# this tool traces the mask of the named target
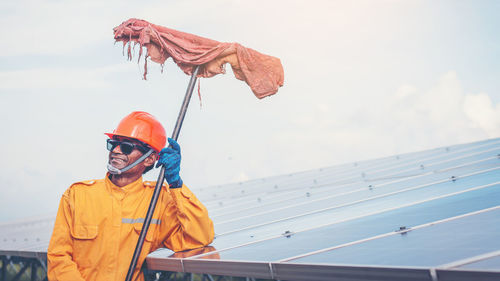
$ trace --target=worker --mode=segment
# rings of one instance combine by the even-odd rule
[[[164,128],[153,116],[145,112],[132,112],[123,119],[112,133],[108,133],[107,148],[109,150],[108,171],[104,179],[77,182],[69,187],[62,196],[47,254],[48,266],[48,279],[60,281],[101,280],[125,280],[127,273],[152,196],[156,182],[143,181],[142,175],[152,169],[157,159],[156,167],[165,166],[165,179],[168,185],[163,185],[143,246],[132,280],[145,280],[140,268],[150,252],[164,246],[175,252],[202,247],[210,244],[214,236],[213,224],[208,215],[207,210],[183,182],[179,175],[181,157],[179,144],[174,140],[168,137],[169,147],[165,149],[166,137]]]

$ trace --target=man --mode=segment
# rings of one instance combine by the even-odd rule
[[[66,280],[76,281],[83,280],[124,280],[144,221],[156,182],[143,182],[142,174],[152,169],[159,155],[158,166],[165,165],[165,178],[169,186],[163,186],[132,280],[144,280],[140,269],[148,253],[160,247],[166,247],[176,252],[208,245],[214,238],[213,224],[209,217],[206,209],[183,183],[179,175],[180,163],[180,146],[172,139],[168,139],[170,147],[162,149],[166,143],[166,136],[164,128],[153,116],[145,112],[133,112],[123,119],[113,133],[108,133],[107,147],[109,151],[108,172],[104,179],[79,182],[72,185],[62,196],[51,240],[47,251],[48,265],[48,279],[61,281]]]

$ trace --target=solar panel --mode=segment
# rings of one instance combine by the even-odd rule
[[[210,247],[177,253],[161,248],[147,257],[147,266],[152,270],[184,272],[286,280],[331,280],[334,276],[346,280],[473,280],[481,278],[485,280],[499,280],[500,276],[500,201],[500,138],[493,139],[335,166],[237,183],[194,189],[195,194],[207,207],[215,225],[216,238]],[[0,254],[44,255],[53,223],[49,220],[37,227],[0,230]],[[28,237],[21,241],[11,242],[12,237]],[[28,230],[31,234],[23,236]]]
[[[281,236],[257,243],[239,247],[218,253],[221,259],[236,260],[279,261],[291,257],[327,248],[336,245],[340,245],[354,241],[364,239],[399,230],[398,228],[419,225],[500,205],[500,189],[498,185],[483,188],[446,197],[442,197],[422,203],[417,202],[411,205],[386,211],[368,213],[357,218],[301,232],[294,233],[289,236]],[[215,246],[219,244],[216,239]],[[470,204],[471,199],[475,204]]]
[[[388,233],[378,237],[371,237],[372,240],[359,240],[346,247],[340,243],[330,250],[287,260],[296,263],[321,263],[325,261],[332,263],[403,266],[435,267],[472,256],[483,254],[495,249],[500,249],[500,241],[497,236],[500,231],[500,206],[492,208],[411,227],[402,231]]]
[[[53,217],[46,217],[42,218],[34,219],[19,222],[0,224],[0,255],[8,251],[13,253],[22,252],[24,256],[40,256],[33,253],[39,254],[45,252],[48,246],[48,242],[50,238],[52,231],[54,219]]]

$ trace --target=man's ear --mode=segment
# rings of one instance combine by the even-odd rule
[[[158,155],[155,151],[154,153],[153,153],[147,157],[144,161],[144,165],[147,167],[154,165],[155,161],[156,162]]]

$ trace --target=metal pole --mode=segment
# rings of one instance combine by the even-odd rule
[[[194,69],[188,85],[184,99],[178,116],[171,138],[177,141],[182,125],[192,94],[197,79],[196,75],[198,74],[199,66],[196,66]]]
[[[0,256],[0,259],[2,263],[2,266],[0,276],[0,280],[6,280],[6,276],[7,264],[8,264],[7,262],[7,258],[3,256]]]
[[[38,261],[37,259],[33,259],[31,262],[31,281],[36,281],[37,277],[37,265]]]
[[[161,167],[156,185],[154,191],[143,225],[127,274],[125,281],[132,281],[133,273],[137,264],[138,259],[140,255],[145,238],[150,225],[151,220],[158,200],[162,185],[164,180],[165,168]],[[193,70],[186,92],[172,135],[172,139],[177,141],[182,125],[192,94],[197,78],[199,67],[200,66],[196,66]]]

